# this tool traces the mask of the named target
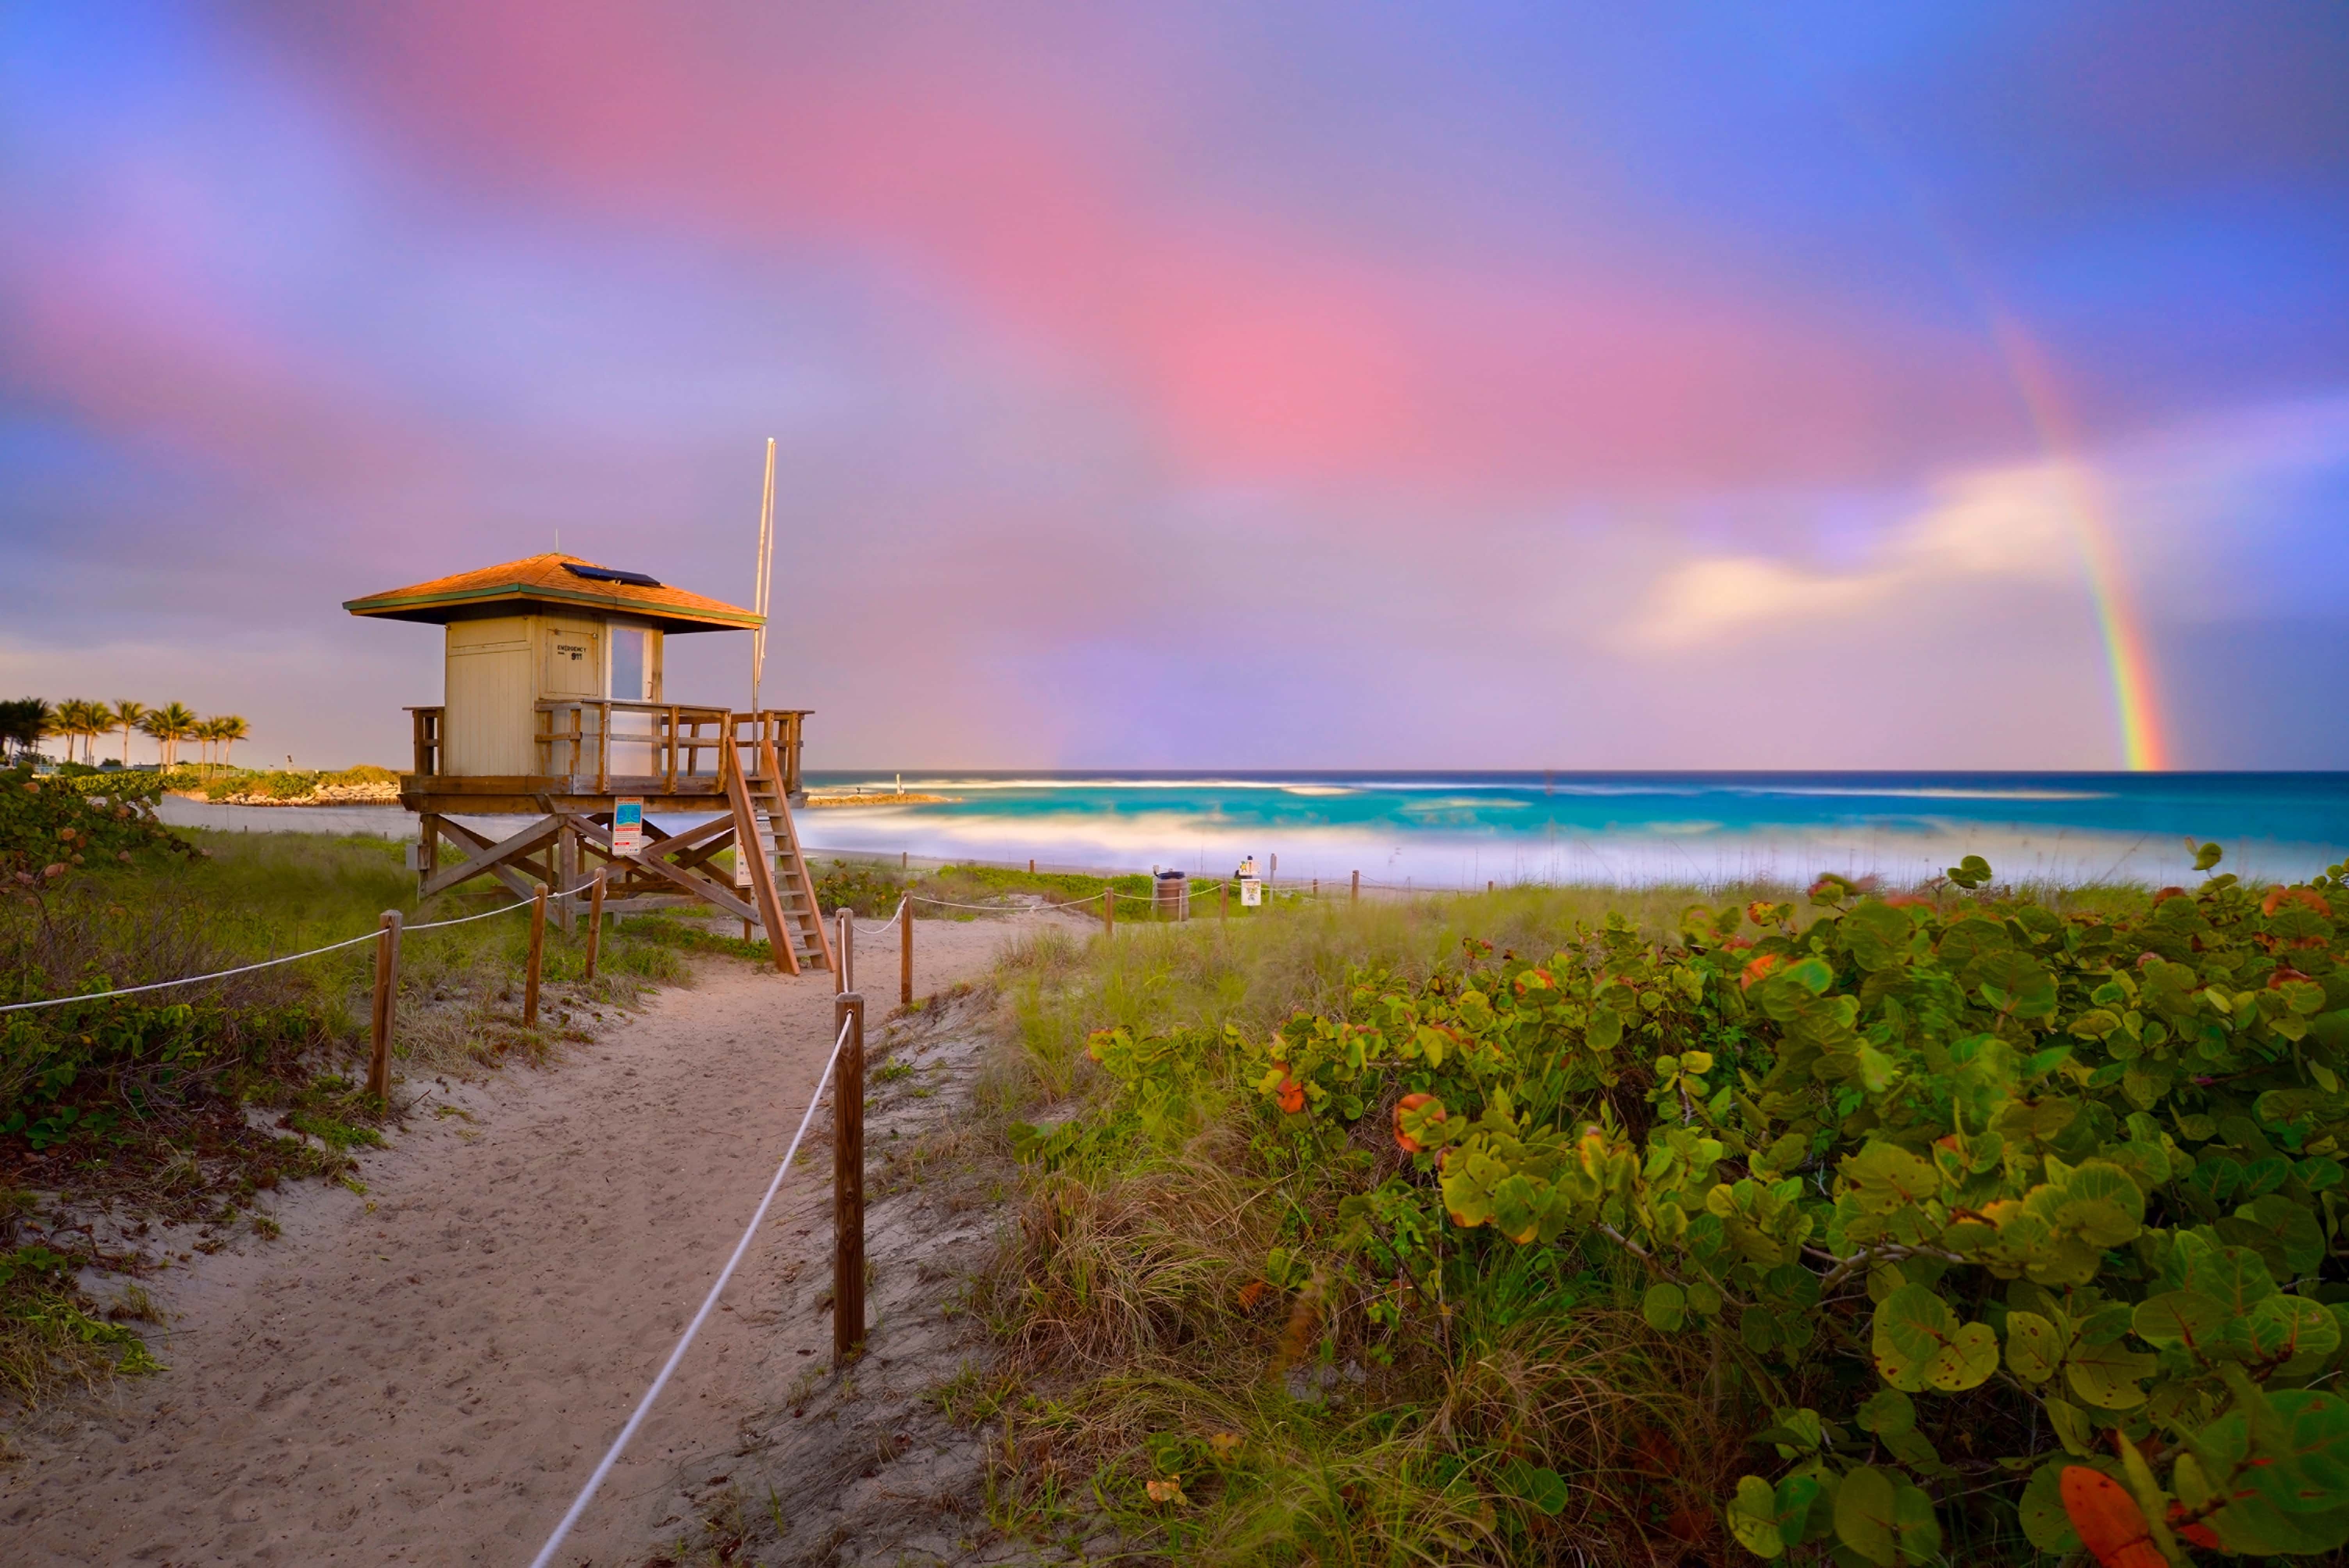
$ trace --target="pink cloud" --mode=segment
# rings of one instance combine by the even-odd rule
[[[1216,191],[1220,170],[1185,170],[1161,141],[1193,65],[1095,80],[931,17],[921,26],[817,15],[771,27],[750,11],[688,28],[672,14],[619,5],[547,7],[512,1],[347,13],[326,37],[306,18],[282,30],[367,104],[397,140],[491,191],[792,258],[827,249],[901,271],[969,311],[982,329],[1009,332],[1077,360],[1159,421],[1164,447],[1200,478],[1544,489],[1579,483],[1767,482],[1903,474],[1928,450],[2011,445],[2020,428],[1988,346],[1964,333],[1872,318],[1842,302],[1833,281],[1789,298],[1691,265],[1644,265],[1640,236],[1622,235],[1605,263],[1448,253],[1439,240],[1410,256],[1386,254]]]

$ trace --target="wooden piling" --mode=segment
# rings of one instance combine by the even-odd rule
[[[585,979],[594,981],[596,973],[608,874],[607,868],[598,871],[592,883],[585,960]]]
[[[901,1005],[910,1007],[914,998],[914,918],[912,913],[910,893],[902,898],[898,915],[901,938]]]
[[[390,1046],[395,1024],[398,956],[404,916],[397,910],[384,912],[379,922],[371,1025],[371,1052],[367,1092],[379,1100],[388,1100]]]
[[[853,946],[854,929],[853,910],[843,907],[835,912],[835,944],[839,957],[836,974],[836,994],[845,994],[854,989],[854,958]]]
[[[1350,895],[1350,901],[1359,901],[1361,881],[1359,869],[1351,872],[1351,884]]]
[[[1105,933],[1113,933],[1114,925],[1114,890],[1106,881],[1102,894],[1102,911],[1104,929]]]
[[[534,1027],[537,1024],[548,895],[548,889],[543,882],[533,886],[523,1022],[526,1027]]]
[[[567,936],[574,928],[575,901],[573,892],[580,880],[581,858],[578,835],[573,829],[565,828],[557,833],[554,860],[557,884],[566,891],[556,902],[555,917],[559,929]]]
[[[845,991],[835,996],[834,1034],[846,1027],[834,1080],[835,1232],[833,1311],[835,1365],[842,1365],[862,1349],[864,1335],[864,1001],[860,994]]]

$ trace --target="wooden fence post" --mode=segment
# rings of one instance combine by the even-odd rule
[[[901,900],[899,921],[901,938],[901,1005],[910,1007],[914,998],[914,923],[909,893]]]
[[[838,955],[838,970],[836,975],[836,994],[845,994],[854,989],[854,960],[853,945],[854,932],[854,913],[852,910],[844,906],[835,912],[835,945]]]
[[[388,1102],[390,1046],[395,1024],[398,956],[404,918],[397,910],[383,912],[379,923],[371,1026],[371,1055],[367,1086],[368,1094]]]
[[[1359,869],[1351,872],[1351,887],[1350,894],[1350,901],[1358,901],[1359,897],[1361,882]]]
[[[836,996],[834,1018],[835,1036],[844,1025],[847,1031],[834,1079],[835,1251],[833,1297],[835,1367],[842,1365],[861,1349],[864,1337],[864,1001],[860,994],[845,991]]]
[[[1115,921],[1114,914],[1114,893],[1112,886],[1105,880],[1102,899],[1103,922],[1105,933],[1113,933]]]
[[[596,975],[608,868],[598,871],[592,885],[585,960],[585,979],[592,982]]]
[[[532,911],[523,1022],[526,1027],[534,1027],[537,1023],[548,892],[545,883],[534,883]]]
[[[1228,914],[1230,886],[1229,879],[1219,879],[1219,906],[1218,916],[1219,920],[1228,920]]]

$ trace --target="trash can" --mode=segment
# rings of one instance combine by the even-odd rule
[[[1188,919],[1188,897],[1187,876],[1179,871],[1166,870],[1156,872],[1154,892],[1155,912],[1160,919],[1184,921]]]

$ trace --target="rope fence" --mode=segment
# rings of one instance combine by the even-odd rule
[[[297,962],[379,940],[380,931],[374,932],[316,948],[218,971],[143,985],[0,1006],[0,1013],[31,1010],[142,994],[223,979]],[[402,927],[410,933],[451,927],[532,907],[534,900],[523,900],[481,913]],[[573,896],[591,884],[584,882],[571,893],[550,895],[557,897]]]

